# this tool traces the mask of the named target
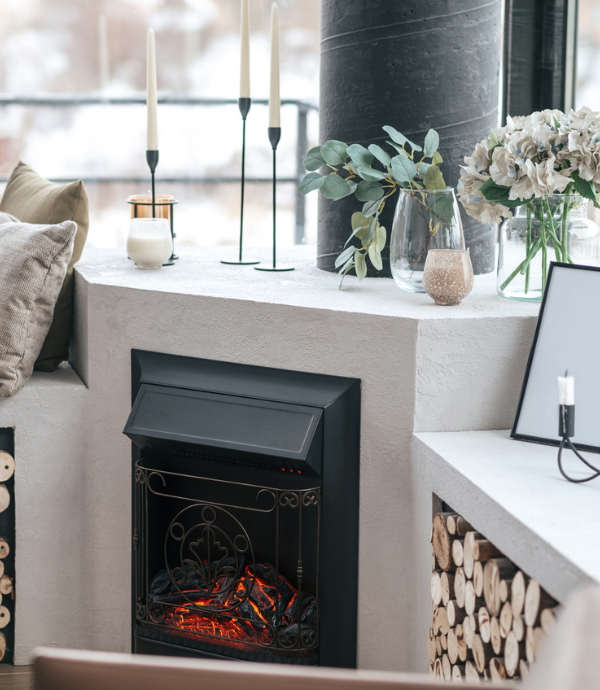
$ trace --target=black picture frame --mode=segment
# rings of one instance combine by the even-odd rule
[[[557,270],[565,269],[570,271],[593,272],[600,274],[600,267],[556,262],[551,262],[546,285],[541,305],[532,345],[528,358],[515,419],[510,436],[516,440],[529,442],[559,447],[560,439],[558,435],[558,391],[556,387],[556,415],[553,422],[556,428],[556,438],[550,438],[523,432],[524,429],[518,430],[521,419],[527,389],[530,382],[534,360],[540,339],[540,334],[544,324],[544,320],[550,299],[552,299],[550,287]],[[572,443],[578,450],[596,453],[600,453],[600,425],[598,425],[598,445],[577,442],[577,420],[575,426],[576,433]],[[582,295],[583,300],[587,296]]]

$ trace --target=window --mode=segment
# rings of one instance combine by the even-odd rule
[[[49,179],[85,179],[91,203],[90,245],[104,247],[124,246],[128,227],[127,196],[148,190],[149,177],[145,159],[145,60],[147,28],[153,27],[156,35],[159,98],[165,96],[177,104],[159,105],[159,135],[160,161],[157,172],[157,192],[172,194],[180,200],[175,216],[178,243],[209,247],[220,244],[236,244],[239,230],[239,185],[233,182],[240,176],[241,119],[238,108],[240,0],[0,0],[0,189],[20,157]],[[297,146],[299,113],[306,113],[308,142],[316,142],[318,121],[316,106],[318,94],[320,0],[280,0],[281,97],[310,105],[283,105],[278,176],[288,181],[280,185],[278,214],[279,242],[288,245],[301,238],[296,228],[296,182],[299,175]],[[248,119],[247,177],[263,179],[265,183],[250,183],[247,195],[245,234],[248,244],[268,244],[270,237],[270,192],[271,154],[267,134],[267,107],[255,103]],[[253,99],[266,99],[269,86],[269,41],[271,0],[251,0],[251,74]],[[305,241],[316,242],[316,195],[307,198]],[[204,105],[202,99],[230,100],[230,104]],[[308,145],[301,141],[303,155]]]

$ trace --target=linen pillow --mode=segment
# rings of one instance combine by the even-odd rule
[[[18,391],[31,376],[36,359],[48,334],[56,301],[61,290],[72,253],[77,226],[72,220],[53,225],[38,225],[19,222],[12,216],[0,212],[0,396],[9,397]]]
[[[59,224],[66,220],[73,220],[77,225],[77,229],[72,256],[68,266],[63,285],[55,307],[53,321],[34,368],[45,371],[54,371],[62,361],[68,359],[72,317],[73,293],[73,266],[79,259],[83,250],[89,227],[89,207],[87,193],[81,181],[60,185],[51,182],[40,176],[23,162],[19,162],[10,178],[0,205],[0,211],[11,214],[26,223],[43,224]]]

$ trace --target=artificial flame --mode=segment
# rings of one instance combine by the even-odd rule
[[[150,610],[152,619],[163,626],[171,627],[175,634],[196,638],[219,638],[219,643],[241,648],[251,645],[255,648],[257,644],[276,647],[275,630],[280,638],[297,639],[299,619],[301,633],[316,630],[316,600],[312,594],[302,592],[302,606],[300,611],[298,591],[269,564],[247,565],[234,587],[227,588],[226,575],[216,581],[214,591],[224,593],[219,596],[208,597],[195,588],[182,588],[174,594],[154,595]],[[155,578],[164,577],[164,570]],[[283,646],[295,647],[295,644]]]

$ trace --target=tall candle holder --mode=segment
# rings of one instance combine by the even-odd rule
[[[156,169],[159,159],[159,150],[146,150],[146,157],[151,174],[151,189],[152,217],[156,219],[156,207],[155,174]],[[173,247],[172,254],[167,263],[163,264],[165,266],[174,265],[174,261],[180,258],[174,254],[174,239],[176,235],[173,230],[173,204],[159,204],[162,205],[167,205],[171,206],[170,211],[170,228],[172,237]],[[135,208],[135,217],[137,217],[137,205]]]
[[[238,260],[221,260],[221,264],[234,265],[254,265],[261,262],[256,259],[243,259],[243,240],[244,218],[245,182],[245,162],[246,140],[246,120],[251,107],[251,98],[238,98],[238,104],[243,123],[242,128],[242,152],[241,175],[241,198],[239,243],[238,254]]]
[[[281,137],[281,127],[268,127],[268,136],[272,146],[273,156],[273,184],[272,191],[273,213],[273,241],[272,266],[254,266],[254,270],[264,271],[279,272],[292,271],[295,267],[277,265],[276,238],[276,159],[277,147]]]

